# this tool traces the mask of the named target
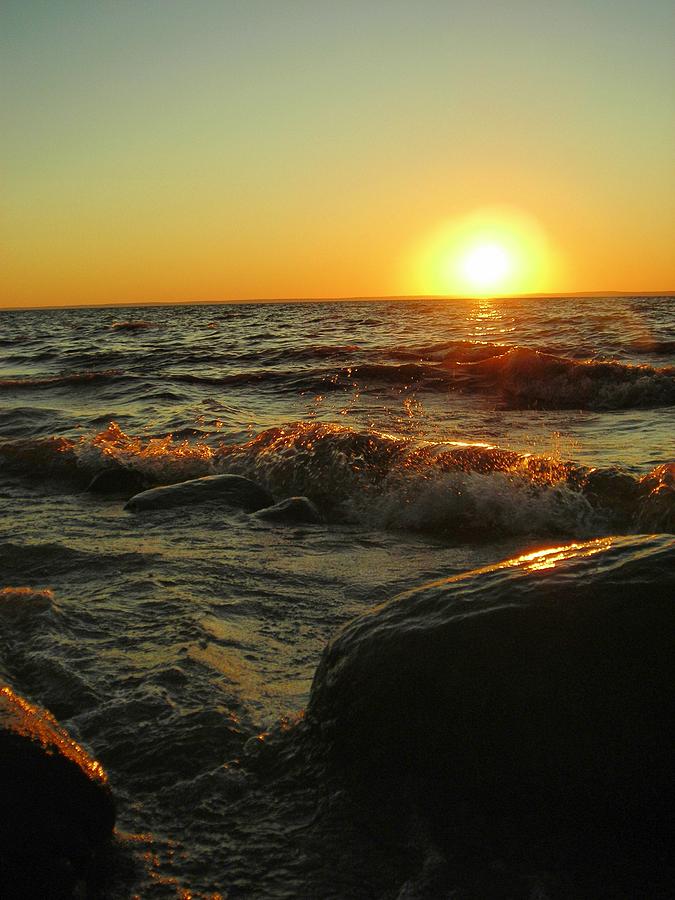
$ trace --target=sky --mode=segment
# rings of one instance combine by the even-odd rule
[[[2,0],[0,7],[0,306],[162,301],[595,291],[665,291],[675,289],[675,3],[670,0],[442,0],[188,0]]]

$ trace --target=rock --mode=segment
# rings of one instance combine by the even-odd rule
[[[131,497],[140,491],[148,488],[148,482],[139,472],[123,467],[106,468],[95,474],[86,489],[90,493]]]
[[[216,500],[228,505],[239,507],[251,512],[270,506],[274,503],[274,499],[270,493],[255,482],[243,476],[225,474],[198,478],[175,484],[154,488],[135,495],[125,504],[125,509],[136,511],[170,508],[189,505],[195,505]]]
[[[586,474],[581,486],[584,494],[595,507],[614,509],[628,519],[633,511],[639,495],[639,486],[637,481],[627,473],[615,468],[593,468]]]
[[[0,617],[22,615],[34,617],[36,612],[44,611],[52,608],[54,600],[53,592],[49,589],[36,589],[28,587],[5,587],[0,590]]]
[[[673,811],[673,758],[669,726],[675,699],[675,665],[672,634],[675,623],[675,536],[651,536],[607,538],[541,551],[431,584],[402,595],[348,624],[326,648],[313,682],[307,718],[334,761],[367,784],[379,781],[400,792],[413,781],[415,800],[436,823],[447,823],[459,808],[481,809],[484,822],[509,815],[521,824],[529,821],[533,835],[557,821],[586,826],[590,820],[601,823],[598,833],[612,835],[618,829],[661,834]]]
[[[315,504],[306,497],[289,497],[272,506],[258,510],[255,514],[255,518],[292,523],[319,523],[323,521],[321,515]]]
[[[639,486],[641,497],[638,507],[637,519],[636,524],[639,529],[650,532],[659,531],[675,533],[675,463],[669,463],[658,467],[639,480]]]
[[[70,897],[77,882],[87,877],[94,855],[111,838],[115,819],[114,803],[103,768],[61,728],[50,713],[29,703],[5,685],[0,690],[0,794],[2,801],[0,816],[0,896],[28,899]]]

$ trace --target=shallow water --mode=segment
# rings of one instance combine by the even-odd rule
[[[254,768],[227,764],[257,754],[256,735],[303,711],[323,646],[340,625],[403,590],[533,549],[625,530],[639,534],[673,530],[673,435],[675,431],[675,303],[671,297],[562,300],[366,302],[16,311],[0,312],[0,586],[49,590],[0,607],[0,673],[28,698],[49,708],[105,765],[119,801],[119,847],[101,894],[112,898],[197,896],[264,897],[395,897],[408,876],[410,853],[392,853],[398,839],[368,832],[369,809],[339,813],[316,824],[317,809],[339,809],[348,802],[276,765],[274,790]],[[277,499],[302,493],[318,504],[324,523],[284,525],[214,504],[132,515],[120,499],[86,492],[93,474],[119,463],[160,484],[221,472],[243,473],[265,485]]]

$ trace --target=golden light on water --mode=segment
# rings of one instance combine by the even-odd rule
[[[592,556],[610,548],[612,544],[612,538],[601,538],[583,543],[574,543],[532,552],[501,563],[502,567],[520,566],[527,571],[537,571],[555,568],[557,564],[570,558],[578,559]]]
[[[413,255],[407,275],[414,293],[482,297],[526,293],[545,292],[552,289],[559,275],[560,263],[554,248],[541,227],[533,218],[518,210],[510,208],[481,209],[445,223],[423,241]]]

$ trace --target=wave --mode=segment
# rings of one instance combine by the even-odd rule
[[[146,484],[168,484],[202,476],[225,473],[245,475],[267,488],[276,500],[299,495],[310,497],[328,521],[354,523],[374,528],[433,532],[468,538],[540,534],[590,536],[620,530],[639,532],[675,531],[675,463],[661,465],[639,479],[617,468],[588,468],[569,461],[521,453],[488,444],[452,442],[435,443],[323,423],[301,422],[266,430],[248,442],[234,444],[180,440],[170,436],[145,440],[125,434],[115,422],[95,436],[76,440],[61,438],[16,440],[0,443],[0,457],[8,470],[31,477],[71,479],[83,489],[94,474],[110,468],[127,469],[142,476]]]
[[[213,473],[214,449],[200,442],[176,441],[172,435],[146,440],[128,435],[113,421],[109,426],[93,436],[76,439],[61,437],[15,439],[0,442],[0,457],[6,470],[19,475],[41,478],[66,478],[84,487],[95,474],[110,468],[123,467],[141,473],[152,483],[172,483]]]
[[[202,375],[191,373],[169,373],[162,377],[168,380],[181,383],[201,385],[224,386],[232,386],[265,383],[277,384],[288,380],[293,377],[290,373],[263,370],[259,371],[239,372],[223,375]]]
[[[20,378],[0,379],[0,389],[33,389],[45,387],[62,386],[86,387],[104,382],[121,380],[129,377],[123,371],[116,369],[106,370],[89,370],[58,374],[49,376],[27,377]]]
[[[412,388],[438,394],[492,395],[503,407],[521,409],[573,409],[607,410],[675,405],[675,366],[633,365],[617,361],[584,360],[558,356],[540,349],[486,342],[454,340],[422,345],[367,348],[349,344],[320,344],[237,353],[182,350],[176,347],[158,348],[148,354],[121,355],[108,350],[78,352],[71,362],[117,364],[125,367],[87,368],[50,374],[2,378],[0,390],[24,390],[67,387],[80,388],[106,383],[129,382],[132,388],[146,393],[149,386],[166,381],[210,389],[248,387],[271,388],[281,394],[338,391],[372,392]],[[664,352],[669,342],[651,343],[652,352]]]
[[[641,353],[658,355],[675,354],[675,340],[660,340],[653,338],[641,338],[630,342],[628,346],[632,349]]]
[[[307,495],[330,517],[383,528],[427,531],[469,535],[556,534],[590,535],[620,528],[644,531],[675,530],[675,464],[662,465],[640,480],[615,468],[592,469],[552,458],[519,453],[486,444],[439,443],[423,442],[320,423],[297,423],[288,427],[269,429],[245,444],[220,446],[213,460],[214,469],[244,474],[265,485],[276,496]]]
[[[19,584],[0,587],[0,673],[0,677],[5,683],[16,684],[17,665],[19,656],[35,645],[35,632],[43,633],[50,619],[54,623],[60,618],[61,613],[55,602],[53,590],[22,585],[23,575],[18,573]],[[3,571],[3,579],[11,580],[11,572]]]
[[[509,408],[533,408],[556,409],[572,408],[605,410],[675,405],[675,368],[588,360],[575,360],[521,347],[508,348],[503,345],[456,341],[438,344],[423,348],[361,351],[361,355],[380,357],[384,354],[408,361],[396,364],[379,361],[359,362],[334,369],[268,369],[230,373],[225,375],[171,374],[167,378],[188,383],[224,386],[273,385],[284,391],[324,392],[356,389],[364,391],[393,386],[436,392],[493,393]],[[289,354],[281,350],[276,358],[279,362]]]
[[[146,566],[149,560],[155,558],[155,554],[134,552],[110,553],[79,550],[57,542],[43,543],[20,543],[13,541],[0,542],[0,564],[4,578],[20,577],[25,578],[27,574],[32,580],[50,579],[66,573],[93,570],[99,573],[103,571],[135,571]]]
[[[110,327],[115,330],[124,331],[132,331],[141,330],[149,328],[157,327],[156,323],[144,320],[127,320],[125,321],[114,321]]]
[[[268,364],[275,364],[295,360],[320,359],[342,357],[367,352],[364,348],[352,344],[342,345],[315,344],[307,346],[293,347],[286,347],[278,349],[270,349],[263,351],[249,351],[230,354],[228,358],[232,360],[243,361],[263,361]]]
[[[579,361],[518,347],[499,355],[474,363],[458,363],[446,360],[444,364],[455,376],[459,385],[495,388],[510,405],[519,408],[568,408],[613,409],[670,405],[675,404],[675,367],[656,368],[645,365],[631,365],[617,362]]]
[[[451,362],[474,362],[500,355],[510,349],[508,345],[482,341],[460,340],[448,340],[450,341],[436,342],[419,346],[407,347],[403,346],[387,349],[380,351],[394,358],[422,361]]]

